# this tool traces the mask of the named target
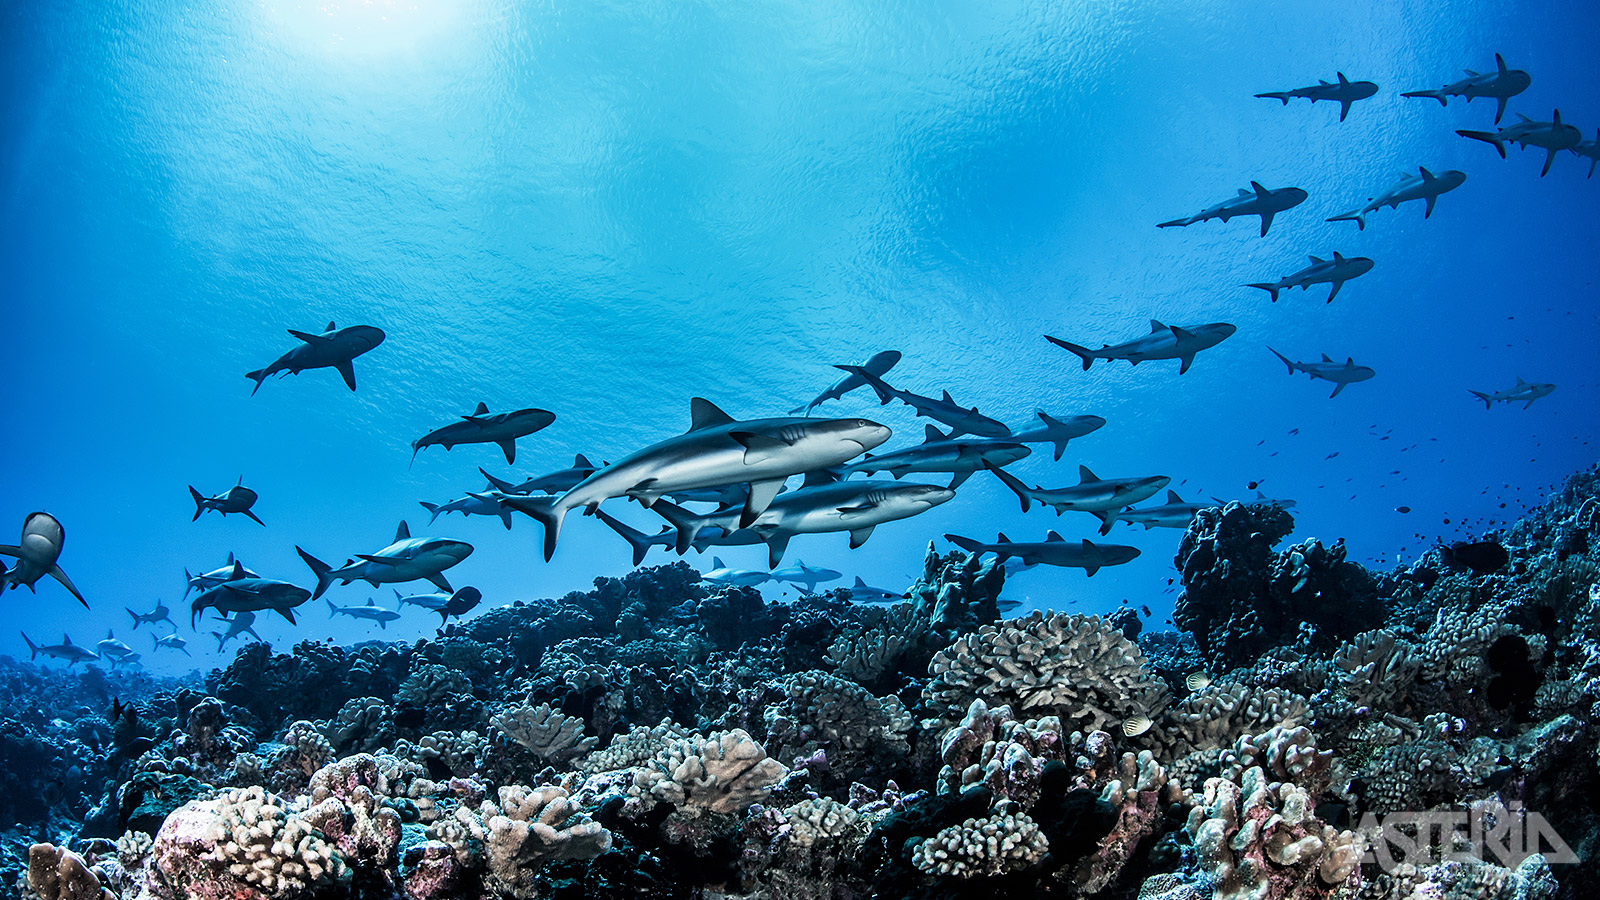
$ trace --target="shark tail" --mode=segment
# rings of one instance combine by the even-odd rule
[[[1490,395],[1486,393],[1469,389],[1469,393],[1473,394],[1476,397],[1484,402],[1486,410],[1490,409],[1492,406],[1492,401]]]
[[[1254,95],[1256,98],[1279,99],[1285,107],[1290,99],[1288,92],[1267,92]]]
[[[197,521],[204,510],[204,498],[191,484],[188,489],[196,506],[195,512],[191,521]]]
[[[1505,144],[1495,133],[1469,130],[1457,130],[1457,134],[1464,137],[1489,143],[1495,146],[1501,159],[1507,159]]]
[[[1358,225],[1358,230],[1364,231],[1365,223],[1365,213],[1360,211],[1352,211],[1327,218],[1325,221],[1331,222],[1338,221],[1355,221]]]
[[[430,512],[431,516],[429,524],[431,526],[440,514],[440,505],[427,502],[428,501],[419,501],[420,505]]]
[[[1270,293],[1272,302],[1276,302],[1278,298],[1280,287],[1277,283],[1250,283],[1245,286],[1247,286],[1268,291]]]
[[[25,633],[19,631],[30,651],[30,661],[35,660],[39,652],[39,648],[31,641]]]
[[[944,534],[945,539],[969,553],[977,554],[985,552],[995,552],[1002,561],[1010,555],[998,549],[988,548],[980,541],[953,534]]]
[[[629,543],[633,551],[633,565],[637,567],[641,564],[646,555],[651,544],[650,537],[626,524],[601,510],[596,510],[596,515]],[[658,504],[664,502],[657,500]]]
[[[1282,354],[1278,352],[1274,349],[1268,346],[1269,351],[1279,358],[1288,368],[1289,374],[1293,375],[1295,371],[1294,363]]]
[[[554,497],[532,497],[515,495],[500,499],[501,505],[524,513],[539,522],[544,527],[544,555],[547,562],[554,554],[562,523],[569,507],[562,505],[559,499]]]
[[[152,641],[152,654],[159,650],[160,645],[158,636],[152,630],[151,635]]]
[[[1178,227],[1182,227],[1191,224],[1195,221],[1193,217],[1182,217],[1182,218],[1171,220],[1166,222],[1158,223],[1157,228]]]
[[[664,499],[658,499],[650,508],[676,529],[676,550],[679,555],[685,554],[698,538],[704,519],[677,505]]]
[[[245,377],[249,378],[255,382],[255,386],[252,390],[251,395],[253,396],[258,391],[268,374],[266,368],[245,373]]]
[[[329,608],[329,617],[331,620],[340,609],[332,603],[331,599],[326,599],[325,601]]]
[[[308,553],[298,546],[296,546],[297,553],[313,572],[317,579],[317,583],[312,599],[320,598],[325,592],[334,580],[331,574],[332,570],[330,566]]]
[[[1447,106],[1447,98],[1441,91],[1435,90],[1420,90],[1422,91],[1403,92],[1400,96],[1408,98],[1429,98],[1438,100],[1442,107]]]
[[[1026,485],[1022,482],[986,460],[983,465],[1018,496],[1023,513],[1029,511],[1031,505],[1031,501],[1027,493]]]
[[[1046,339],[1052,343],[1075,354],[1081,358],[1083,369],[1087,371],[1091,366],[1094,356],[1089,349],[1045,334]]]

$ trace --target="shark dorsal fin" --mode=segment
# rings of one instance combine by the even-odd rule
[[[369,597],[367,601],[366,606],[371,607],[377,606],[373,597]]]
[[[1180,496],[1173,490],[1169,490],[1167,493],[1167,503],[1170,505],[1175,505],[1182,504],[1183,502]]]
[[[238,580],[246,577],[242,563],[234,561],[229,580]]]
[[[1343,72],[1337,72],[1336,74],[1339,85],[1345,85],[1349,83],[1347,78]]]
[[[1248,190],[1242,188],[1238,190],[1238,196],[1243,197],[1249,197],[1253,194]]]
[[[925,443],[947,440],[947,436],[935,426],[928,423],[925,427]]]
[[[64,631],[63,636],[63,644],[67,646],[72,646],[73,643],[69,635],[68,636]]]
[[[596,467],[582,454],[580,453],[575,455],[574,459],[573,468],[584,469],[592,469]]]
[[[487,415],[489,411],[486,403],[480,401],[475,408],[473,415],[476,416],[483,416]]]
[[[1553,120],[1552,124],[1558,128],[1562,123],[1559,109],[1555,109],[1553,115]]]
[[[1497,72],[1504,73],[1508,71],[1505,61],[1500,53],[1496,53],[1495,56],[1497,67]]]
[[[734,419],[710,401],[699,397],[691,398],[691,425],[689,431],[695,431],[734,423]]]
[[[1085,538],[1081,542],[1082,549],[1086,551],[1093,551],[1098,549],[1092,542]]]
[[[1344,366],[1348,369],[1356,367],[1353,361],[1353,357],[1348,357]]]
[[[1333,361],[1329,355],[1325,353],[1321,353],[1321,362],[1329,363]]]
[[[287,329],[288,333],[305,343],[313,345],[325,344],[331,341],[331,339],[321,334],[314,334],[300,331],[293,329]]]
[[[1152,318],[1150,321],[1151,333],[1155,333],[1167,330],[1167,326],[1158,320]]]
[[[1516,377],[1516,382],[1518,386],[1523,386],[1527,384],[1527,383],[1520,375]]]
[[[713,562],[714,568],[719,569],[727,568],[723,561],[717,556],[713,556]]]
[[[330,320],[327,324],[324,330],[326,332],[332,332],[337,330],[336,321]]]
[[[855,577],[854,585],[853,586],[857,588],[863,588],[868,587],[859,575]]]
[[[411,535],[407,522],[405,520],[401,520],[398,525],[395,537],[396,542],[409,539]]]
[[[1010,539],[1002,532],[997,532],[997,538],[996,543],[1001,544],[1007,544],[1011,543]]]
[[[1319,85],[1326,86],[1332,84],[1325,79],[1318,78]]]
[[[1080,465],[1080,483],[1087,483],[1101,480],[1085,465]]]
[[[107,636],[107,640],[110,640],[114,639],[114,633],[113,629],[108,629]]]
[[[1333,256],[1333,261],[1336,263],[1341,263],[1345,262],[1345,258],[1337,251],[1334,251]]]
[[[1260,182],[1251,181],[1251,186],[1255,193],[1259,197],[1264,197],[1271,192],[1259,183]]]
[[[1057,532],[1052,530],[1047,533],[1046,542],[1052,543],[1057,542],[1065,542],[1064,538]]]
[[[1052,417],[1042,410],[1036,410],[1036,416],[1047,426],[1057,426],[1061,424],[1060,422]]]
[[[1419,174],[1425,182],[1435,180],[1435,176],[1428,170],[1424,167],[1419,166]]]
[[[233,552],[230,550],[227,556],[226,565],[230,566],[234,564],[235,560]]]
[[[1180,341],[1185,341],[1193,339],[1193,334],[1185,329],[1175,326],[1171,326],[1170,330],[1176,339]]]

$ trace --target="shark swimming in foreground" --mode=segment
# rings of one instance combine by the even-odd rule
[[[21,634],[30,651],[30,660],[35,659],[41,653],[52,658],[66,660],[69,667],[77,663],[98,660],[99,655],[88,649],[74,644],[68,635],[64,634],[62,643],[54,645],[35,645],[26,634]]]
[[[336,605],[329,599],[325,600],[329,608],[329,619],[340,614],[359,619],[363,619],[377,622],[381,628],[386,630],[388,622],[398,620],[401,616],[399,611],[378,606],[373,598],[369,597],[365,606],[349,606],[341,607]]]
[[[1166,325],[1152,318],[1150,334],[1116,345],[1103,345],[1097,351],[1047,335],[1046,340],[1079,356],[1084,370],[1088,370],[1095,359],[1115,360],[1125,359],[1135,366],[1143,360],[1180,359],[1179,375],[1187,372],[1199,351],[1213,347],[1236,332],[1236,326],[1228,323],[1213,323],[1187,328]]]
[[[0,554],[17,558],[15,565],[0,572],[0,591],[25,586],[35,593],[37,581],[48,574],[64,586],[86,609],[90,606],[57,562],[64,546],[64,528],[56,518],[46,512],[34,512],[26,516],[18,545],[0,545]]]
[[[830,399],[840,399],[849,392],[867,384],[865,378],[858,374],[853,373],[840,380],[802,407],[798,407],[790,411],[790,415],[808,415],[817,406]],[[900,361],[902,354],[898,351],[883,351],[873,356],[861,366],[864,371],[881,378]]]
[[[1364,230],[1366,214],[1386,206],[1396,210],[1401,203],[1417,199],[1425,200],[1425,219],[1430,217],[1439,195],[1459,187],[1466,179],[1466,174],[1458,170],[1448,170],[1437,176],[1424,167],[1419,167],[1417,176],[1401,173],[1400,180],[1396,184],[1374,197],[1364,207],[1327,218],[1329,222],[1346,220],[1358,222],[1358,230]]]
[[[862,418],[816,419],[794,417],[736,420],[705,399],[696,397],[691,400],[691,426],[687,433],[652,444],[603,468],[552,501],[530,502],[536,498],[506,497],[502,502],[533,517],[545,527],[544,557],[553,557],[565,515],[576,508],[596,509],[606,499],[627,496],[649,508],[662,495],[682,490],[742,483],[751,485],[740,521],[747,526],[757,518],[782,488],[784,480],[791,475],[839,465],[883,443],[892,435],[888,427]]]
[[[471,443],[494,443],[500,446],[509,465],[515,462],[516,449],[515,440],[548,427],[555,419],[555,414],[546,410],[534,408],[522,409],[490,415],[486,403],[480,402],[472,414],[461,416],[460,420],[434,430],[413,442],[413,463],[420,449],[435,445],[442,446],[448,451],[457,445]]]
[[[313,368],[330,367],[337,369],[350,390],[355,391],[356,385],[352,359],[375,348],[385,339],[384,331],[372,326],[352,326],[340,329],[331,320],[321,334],[315,334],[288,329],[289,334],[301,340],[302,344],[284,354],[267,367],[247,373],[246,377],[256,382],[252,396],[268,376],[281,373],[285,376]]]
[[[913,408],[917,415],[943,423],[952,429],[948,437],[952,438],[965,434],[971,434],[992,438],[1004,438],[1010,436],[1010,429],[1001,422],[981,414],[976,407],[964,407],[954,401],[948,391],[944,391],[940,398],[927,397],[893,387],[861,367],[849,366],[836,366],[836,368],[861,376],[877,395],[882,406],[896,399]]]
[[[896,592],[881,588],[867,585],[860,576],[856,576],[852,585],[842,589],[847,592],[850,600],[859,603],[889,603],[906,598],[906,592]]]
[[[860,480],[813,485],[779,496],[749,528],[762,538],[769,547],[769,568],[775,568],[781,561],[791,538],[796,535],[849,532],[849,548],[856,549],[866,542],[877,525],[914,516],[946,502],[955,496],[954,490],[935,485],[889,481]]]
[[[1107,423],[1103,417],[1092,415],[1080,415],[1061,420],[1052,417],[1041,410],[1036,410],[1036,415],[1043,425],[1015,433],[1008,439],[1018,443],[1050,443],[1054,445],[1054,460],[1059,461],[1071,439],[1084,436],[1097,430]]]
[[[1371,97],[1377,92],[1379,86],[1369,81],[1349,81],[1342,72],[1337,72],[1337,83],[1321,80],[1315,85],[1279,92],[1270,92],[1255,94],[1256,98],[1280,99],[1285,107],[1291,98],[1303,98],[1311,100],[1313,104],[1320,100],[1328,100],[1338,102],[1341,108],[1339,122],[1345,120],[1353,102]]]
[[[1477,97],[1490,97],[1497,100],[1497,110],[1494,121],[1497,126],[1501,120],[1509,98],[1525,91],[1531,84],[1531,76],[1524,70],[1508,68],[1501,54],[1495,53],[1496,71],[1480,73],[1470,69],[1465,70],[1468,77],[1451,83],[1434,90],[1422,90],[1401,93],[1402,97],[1418,97],[1435,99],[1446,107],[1448,98],[1454,96],[1463,97],[1469,103]]]
[[[151,635],[153,643],[152,654],[164,647],[180,651],[186,656],[191,655],[186,648],[186,641],[175,632],[164,636],[158,636],[153,633]],[[243,616],[252,622],[255,614],[246,612],[235,613],[235,618]]]
[[[113,630],[108,629],[107,638],[98,642],[96,646],[98,653],[102,658],[115,660],[137,655],[133,649],[120,640],[115,638]]]
[[[429,580],[443,591],[454,591],[442,572],[458,564],[474,551],[472,545],[462,541],[440,538],[413,538],[406,522],[402,520],[397,529],[394,542],[373,554],[356,554],[357,560],[347,560],[343,566],[334,569],[297,546],[296,551],[317,577],[317,585],[311,599],[320,598],[335,579],[347,585],[356,580],[363,580],[374,586],[384,583],[399,583],[421,579]]]
[[[241,514],[264,526],[265,524],[251,509],[258,499],[257,491],[242,486],[242,476],[238,483],[223,494],[205,498],[192,484],[188,488],[196,507],[192,521],[197,521],[204,512],[212,510],[218,511],[224,517],[229,514]]]
[[[1027,512],[1033,502],[1054,507],[1058,516],[1069,510],[1092,513],[1102,520],[1101,534],[1109,532],[1119,510],[1148,498],[1171,482],[1169,476],[1153,476],[1101,479],[1085,466],[1080,466],[1080,484],[1060,488],[1048,489],[1037,487],[1030,488],[1022,481],[997,468],[990,467],[990,471],[1018,496],[1023,512]]]
[[[246,611],[254,612],[268,610],[276,611],[292,624],[296,621],[292,610],[312,598],[311,591],[284,581],[247,576],[242,565],[236,561],[233,576],[201,592],[191,604],[191,628],[195,627],[199,617],[206,608],[213,608],[223,613]]]
[[[1080,543],[1069,543],[1055,531],[1049,531],[1045,542],[1012,542],[1002,532],[992,544],[947,533],[945,538],[970,553],[995,553],[1002,561],[1013,556],[1022,559],[1025,563],[1084,568],[1090,578],[1103,567],[1124,564],[1140,556],[1140,551],[1134,547],[1109,544],[1097,545],[1084,538]]]
[[[1252,180],[1251,190],[1239,189],[1238,195],[1213,205],[1193,215],[1161,223],[1157,227],[1181,227],[1215,218],[1225,222],[1234,217],[1257,215],[1261,220],[1260,235],[1265,237],[1276,214],[1299,205],[1307,199],[1308,195],[1306,191],[1297,187],[1269,189]]]
[[[1344,283],[1371,270],[1374,264],[1372,259],[1364,257],[1345,258],[1336,250],[1331,260],[1310,256],[1311,265],[1284,277],[1273,283],[1251,283],[1246,286],[1268,291],[1273,302],[1277,302],[1279,291],[1299,286],[1303,291],[1313,284],[1324,283],[1332,284],[1326,302],[1331,303]]]
[[[1370,367],[1355,365],[1352,358],[1348,358],[1344,363],[1337,363],[1324,353],[1319,362],[1301,362],[1293,361],[1269,347],[1267,348],[1286,365],[1291,375],[1298,371],[1306,374],[1312,379],[1319,379],[1333,382],[1335,386],[1329,398],[1336,397],[1348,384],[1369,380],[1375,376],[1375,370]]]
[[[1530,408],[1534,401],[1550,394],[1556,389],[1556,385],[1547,383],[1528,383],[1518,375],[1515,387],[1492,393],[1468,390],[1476,397],[1484,402],[1486,410],[1491,409],[1493,402],[1524,402],[1524,409]]]
[[[1582,141],[1582,134],[1576,127],[1562,122],[1559,109],[1556,109],[1551,122],[1534,121],[1518,113],[1519,123],[1490,132],[1469,130],[1457,130],[1457,135],[1492,144],[1502,159],[1507,159],[1505,144],[1514,143],[1525,149],[1529,146],[1545,149],[1547,153],[1540,175],[1544,177],[1548,172],[1558,150],[1576,150]]]

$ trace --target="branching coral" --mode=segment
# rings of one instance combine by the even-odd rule
[[[569,716],[555,710],[547,703],[535,705],[526,702],[506,708],[491,718],[491,725],[531,753],[540,764],[561,766],[593,749],[598,744],[598,738],[583,736],[583,720],[575,716]]]
[[[964,879],[1016,872],[1038,863],[1048,850],[1048,842],[1037,824],[1024,813],[998,813],[982,819],[968,819],[960,824],[946,828],[919,844],[911,853],[912,864],[924,872]]]
[[[483,801],[477,808],[459,807],[450,823],[440,823],[429,829],[430,837],[451,846],[458,859],[476,859],[483,865],[485,885],[497,895],[515,900],[528,900],[538,896],[537,881],[542,866],[561,860],[593,858],[610,849],[613,837],[607,829],[583,815],[564,789],[557,787],[502,786],[498,792],[498,803]]]
[[[152,896],[158,900],[212,900],[235,897],[289,898],[314,887],[348,878],[343,855],[307,821],[290,814],[279,798],[258,787],[226,791],[214,801],[194,801],[170,815],[154,839],[147,885]]]
[[[787,767],[767,755],[765,750],[740,728],[703,737],[694,735],[672,741],[643,766],[636,770],[630,794],[638,807],[647,808],[658,802],[672,803],[682,811],[733,814],[741,812],[764,797],[787,773]]]

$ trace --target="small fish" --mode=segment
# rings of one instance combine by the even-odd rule
[[[1188,675],[1185,680],[1185,686],[1191,691],[1202,691],[1212,683],[1212,678],[1208,673],[1202,672],[1196,672]]]
[[[1411,507],[1403,505],[1396,507],[1396,511],[1403,514],[1411,513]]]
[[[1122,726],[1123,733],[1128,737],[1134,737],[1145,733],[1151,729],[1153,722],[1148,716],[1136,715],[1126,719]]]

